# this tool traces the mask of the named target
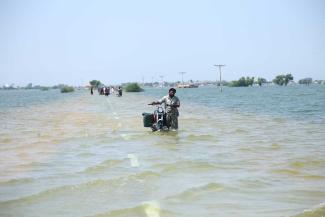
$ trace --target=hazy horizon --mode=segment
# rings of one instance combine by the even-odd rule
[[[131,81],[142,82],[161,81],[160,75],[167,81],[181,81],[180,71],[185,71],[184,80],[216,80],[218,74],[214,64],[227,64],[223,71],[223,80],[232,81],[244,76],[263,77],[271,81],[276,75],[291,73],[296,81],[308,77],[321,80],[325,80],[325,41],[323,36],[325,32],[325,3],[319,0],[281,1],[241,1],[237,0],[227,1],[166,1],[162,2],[140,1],[121,1],[117,2],[107,1],[41,1],[37,0],[27,1],[17,0],[9,1],[3,0],[0,4],[0,85],[14,83],[23,87],[29,83],[44,85],[53,85],[61,83],[76,85],[84,85],[94,78],[106,84],[116,84]]]

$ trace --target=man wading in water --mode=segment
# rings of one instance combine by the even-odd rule
[[[165,104],[166,118],[167,126],[172,130],[177,130],[178,128],[178,117],[179,115],[178,108],[180,105],[180,101],[176,95],[175,97],[176,89],[172,88],[169,89],[169,94],[165,96],[161,99],[159,101],[153,102],[150,104],[155,105],[164,103]]]

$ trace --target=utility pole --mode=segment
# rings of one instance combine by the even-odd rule
[[[162,75],[160,75],[161,80],[162,84],[161,87],[163,88],[164,85],[163,80],[164,76]]]
[[[179,72],[182,76],[182,84],[184,87],[183,75],[187,72]]]
[[[218,64],[213,66],[218,67],[219,67],[220,78],[219,82],[221,83],[219,83],[220,87],[220,91],[222,92],[222,88],[221,77],[221,68],[227,65],[222,64]]]

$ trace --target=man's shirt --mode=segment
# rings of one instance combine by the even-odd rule
[[[180,106],[180,102],[177,96],[173,96],[172,98],[168,95],[165,96],[158,101],[160,104],[164,103],[165,105],[165,111],[168,113],[174,113],[178,115],[178,111],[177,107],[174,107],[176,105]],[[172,106],[173,104],[174,106]]]

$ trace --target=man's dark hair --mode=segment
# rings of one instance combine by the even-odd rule
[[[176,93],[176,89],[175,88],[171,88],[170,87],[169,92],[172,91],[175,93]]]

